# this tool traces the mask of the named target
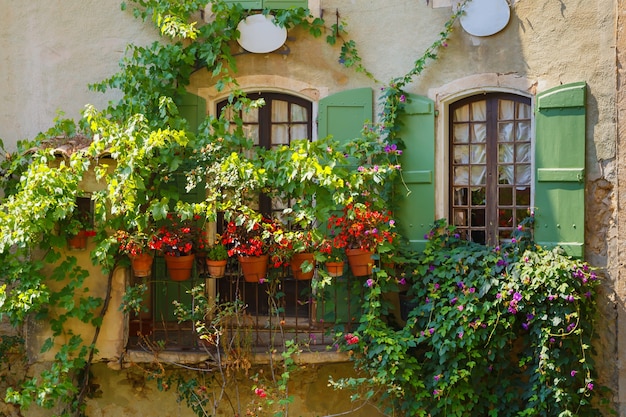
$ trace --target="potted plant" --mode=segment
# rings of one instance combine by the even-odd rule
[[[320,238],[317,230],[308,230],[304,231],[294,231],[286,233],[291,243],[290,267],[294,277],[298,280],[309,280],[313,278],[316,263],[315,256],[319,246]]]
[[[115,233],[114,238],[119,245],[119,252],[122,253],[127,254],[131,262],[131,266],[134,276],[141,277],[150,276],[152,271],[153,257],[151,253],[149,253],[149,243],[151,239],[150,235],[146,233],[136,231],[131,233],[131,232],[123,230],[119,230]]]
[[[319,253],[328,274],[332,277],[339,277],[343,275],[345,260],[345,251],[343,248],[335,246],[332,238],[328,238],[323,241],[319,247]]]
[[[226,229],[222,235],[222,242],[228,249],[228,256],[237,256],[244,276],[244,279],[249,282],[258,282],[266,277],[270,250],[272,247],[277,248],[275,237],[280,234],[282,230],[277,222],[265,218],[260,215],[239,213],[235,214],[229,213],[231,219],[227,224]]]
[[[86,247],[88,237],[95,236],[95,232],[93,229],[93,220],[89,211],[85,210],[75,209],[71,216],[67,218],[65,222],[62,222],[61,228],[68,234],[67,242],[69,250],[84,250]]]
[[[150,240],[149,245],[151,249],[156,250],[163,254],[166,262],[167,269],[171,279],[175,281],[184,281],[190,279],[195,259],[195,253],[205,249],[204,231],[198,226],[201,219],[198,215],[191,218],[184,219],[180,216],[169,213],[164,222],[157,230]]]
[[[389,213],[373,209],[370,203],[350,203],[344,207],[342,215],[332,215],[328,221],[328,226],[335,234],[333,241],[334,246],[345,248],[347,259],[354,276],[360,276],[371,275],[374,263],[373,256],[374,252],[384,253],[390,251],[393,247],[393,243],[396,235],[393,230],[395,223]]]
[[[211,278],[222,278],[225,274],[228,257],[229,257],[227,248],[221,241],[221,237],[218,235],[213,245],[209,247],[206,252],[206,258],[207,272]]]

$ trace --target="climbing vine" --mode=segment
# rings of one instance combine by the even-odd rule
[[[122,3],[122,8],[155,25],[164,40],[147,46],[130,45],[118,73],[90,87],[95,91],[121,90],[122,98],[101,111],[89,106],[78,124],[58,118],[53,128],[31,141],[19,144],[18,152],[6,155],[0,171],[5,196],[0,207],[0,313],[16,326],[45,317],[50,327],[40,353],[54,354],[48,370],[7,389],[5,401],[27,408],[33,404],[57,410],[61,415],[82,415],[98,334],[109,305],[113,270],[128,265],[110,231],[131,230],[141,234],[172,211],[186,219],[201,215],[211,222],[222,209],[241,210],[245,205],[243,193],[290,191],[304,210],[301,218],[320,220],[349,202],[366,200],[376,208],[388,207],[401,172],[397,157],[403,144],[397,130],[407,99],[406,88],[446,47],[464,5],[450,17],[434,42],[405,75],[393,79],[381,89],[379,122],[365,127],[362,137],[345,146],[325,137],[313,143],[300,141],[274,152],[258,150],[248,157],[253,146],[245,135],[240,117],[231,122],[220,115],[207,118],[194,133],[180,113],[180,101],[194,71],[204,68],[217,80],[217,90],[229,92],[228,103],[235,112],[264,105],[249,99],[237,86],[237,63],[233,50],[237,24],[248,12],[240,6],[213,0],[210,19],[201,20],[207,0],[137,0]],[[356,369],[368,376],[331,382],[338,388],[359,388],[355,397],[371,401],[375,398],[407,415],[581,415],[594,415],[590,397],[597,390],[592,359],[593,311],[597,277],[585,263],[537,247],[526,237],[497,249],[462,242],[452,230],[439,223],[431,234],[424,253],[399,253],[395,260],[399,268],[383,268],[381,258],[372,278],[362,283],[366,294],[359,328],[351,334],[336,333],[341,348],[351,353]],[[96,298],[87,287],[89,272],[65,247],[69,232],[61,226],[76,214],[81,180],[90,169],[105,186],[89,196],[94,205],[95,246],[89,256],[108,278],[107,289]],[[356,43],[347,37],[345,21],[327,27],[324,19],[311,17],[306,9],[276,10],[276,23],[289,29],[298,27],[339,50],[338,62],[377,83],[376,77],[363,66]],[[286,342],[281,365],[271,365],[272,378],[252,376],[257,401],[275,405],[277,412],[286,416],[291,399],[287,384],[300,347]],[[175,385],[180,398],[200,416],[218,412],[215,398],[224,399],[225,378],[218,382],[222,388],[209,394],[201,372],[188,378],[167,379],[160,366],[152,376],[164,391]],[[195,293],[199,310],[177,309],[180,320],[193,320],[202,339],[212,343],[221,336],[223,320],[244,317],[238,304],[214,304]],[[200,203],[180,203],[175,179],[182,174],[189,189],[212,178],[214,187]],[[384,294],[398,292],[398,284],[409,284],[410,313],[404,318],[392,313]],[[69,141],[85,136],[89,143],[61,161],[52,154],[48,139],[57,137]],[[71,323],[76,319],[94,328],[92,338],[73,333]],[[249,370],[245,357],[235,364],[215,358],[221,372],[232,366]],[[141,308],[136,297],[126,297],[123,309]],[[140,298],[141,287],[127,293]],[[101,157],[109,154],[114,164]],[[235,344],[238,338],[221,342]]]

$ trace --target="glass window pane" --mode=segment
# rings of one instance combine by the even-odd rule
[[[471,121],[486,121],[486,100],[485,100],[477,102],[471,103],[472,115]]]
[[[301,106],[296,104],[292,104],[291,107],[291,121],[294,122],[306,122],[307,120],[307,113],[305,108]]]
[[[461,226],[467,226],[467,219],[466,210],[460,209],[456,209],[455,208],[453,217],[454,219],[454,225]]]
[[[466,188],[455,188],[454,191],[454,205],[459,206],[466,206],[468,203],[468,189]]]
[[[478,124],[473,124],[473,133],[472,142],[479,143],[484,143],[486,142],[487,134],[487,128],[486,124],[482,123],[476,123]]]
[[[512,142],[514,139],[513,134],[514,122],[504,122],[506,123],[498,122],[498,142]]]
[[[498,162],[501,163],[513,163],[514,161],[514,145],[512,144],[499,144],[498,147]]]
[[[531,123],[529,122],[518,122],[517,124],[517,128],[515,140],[519,142],[519,141],[523,142],[527,142],[531,140]]]
[[[485,232],[481,230],[472,230],[471,233],[471,241],[481,244],[485,244],[486,243]]]
[[[467,164],[469,161],[469,146],[456,145],[455,147],[454,145],[454,163],[457,164]]]
[[[485,206],[486,202],[486,189],[483,187],[479,187],[477,188],[473,188],[472,191],[472,198],[471,202],[473,206]]]
[[[455,167],[454,169],[454,173],[453,184],[456,185],[469,185],[469,168],[467,167]]]
[[[461,107],[456,109],[455,110],[453,116],[453,122],[465,122],[469,121],[469,105],[465,105]]]
[[[531,147],[530,143],[526,143],[522,144],[518,144],[516,147],[516,156],[515,161],[518,163],[523,163],[530,162]]]
[[[513,205],[513,189],[509,187],[499,187],[499,191],[498,204],[502,206],[509,206]]]
[[[529,207],[530,205],[530,187],[525,187],[527,188],[517,188],[515,193],[516,195],[516,205],[521,206]]]
[[[516,225],[520,224],[521,222],[529,216],[527,210],[525,209],[517,209],[516,212]]]
[[[527,104],[523,103],[518,103],[518,119],[530,119],[532,114],[531,111],[531,106]]]
[[[247,126],[243,126],[243,130],[246,137],[251,139],[255,145],[259,145],[259,134],[258,125],[245,125]]]
[[[499,209],[499,214],[498,225],[501,227],[512,227],[513,225],[513,210],[511,209]]]
[[[531,169],[530,165],[519,165],[517,166],[516,167],[516,185],[529,185],[531,180]]]
[[[475,209],[471,210],[471,226],[485,226],[485,210],[483,209]]]
[[[469,125],[467,124],[456,124],[458,125],[454,125],[454,137],[453,139],[455,143],[468,143],[469,141]]]
[[[250,111],[246,112],[242,112],[242,119],[244,123],[258,123],[258,110],[256,109],[251,109]]]
[[[514,184],[514,166],[512,165],[502,165],[498,167],[498,183],[501,184]]]
[[[471,148],[471,163],[476,164],[486,164],[487,160],[486,151],[486,146],[484,145],[472,145]]]
[[[472,166],[471,169],[471,185],[486,185],[486,167],[484,166]]]
[[[307,126],[303,124],[298,124],[296,125],[292,125],[291,130],[291,140],[302,139],[307,139]]]
[[[284,101],[280,100],[272,100],[271,105],[271,122],[288,122],[288,103]]]
[[[501,240],[508,239],[510,239],[512,236],[512,230],[510,229],[499,229],[498,233]]]
[[[508,100],[499,100],[499,106],[498,104],[499,109],[498,120],[515,120],[515,102]]]
[[[273,124],[272,127],[272,145],[289,145],[288,126],[284,124]]]

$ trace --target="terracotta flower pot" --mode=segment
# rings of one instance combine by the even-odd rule
[[[314,275],[315,265],[314,253],[297,253],[292,256],[290,264],[291,264],[291,269],[294,276],[297,280],[308,280],[312,279]],[[305,273],[302,268],[305,261],[311,264],[312,266],[311,270]]]
[[[68,247],[71,250],[83,250],[86,248],[87,244],[87,234],[85,230],[82,230],[77,233],[79,234],[67,239]]]
[[[339,277],[343,275],[344,264],[346,264],[342,261],[338,262],[326,262],[325,265],[327,271],[330,276],[335,277]]]
[[[167,268],[170,278],[174,281],[185,281],[190,279],[195,259],[195,255],[193,254],[183,256],[179,256],[165,255],[165,259]]]
[[[373,252],[360,249],[346,249],[346,254],[352,273],[355,277],[362,276],[368,276],[372,274],[374,263],[372,256]]]
[[[129,255],[131,262],[132,269],[135,276],[140,277],[150,276],[152,270],[153,256],[148,253],[143,253],[135,255]]]
[[[258,282],[266,277],[267,273],[269,255],[262,255],[260,256],[239,256],[238,259],[241,266],[242,271],[244,278],[245,282]]]
[[[225,274],[226,267],[227,263],[227,260],[214,260],[206,259],[207,271],[211,278],[222,278]]]

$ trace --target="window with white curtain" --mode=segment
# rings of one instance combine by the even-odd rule
[[[531,194],[531,107],[529,98],[510,94],[483,94],[458,101],[450,106],[450,219],[464,238],[475,242],[493,245],[510,238],[514,229],[529,213]]]

